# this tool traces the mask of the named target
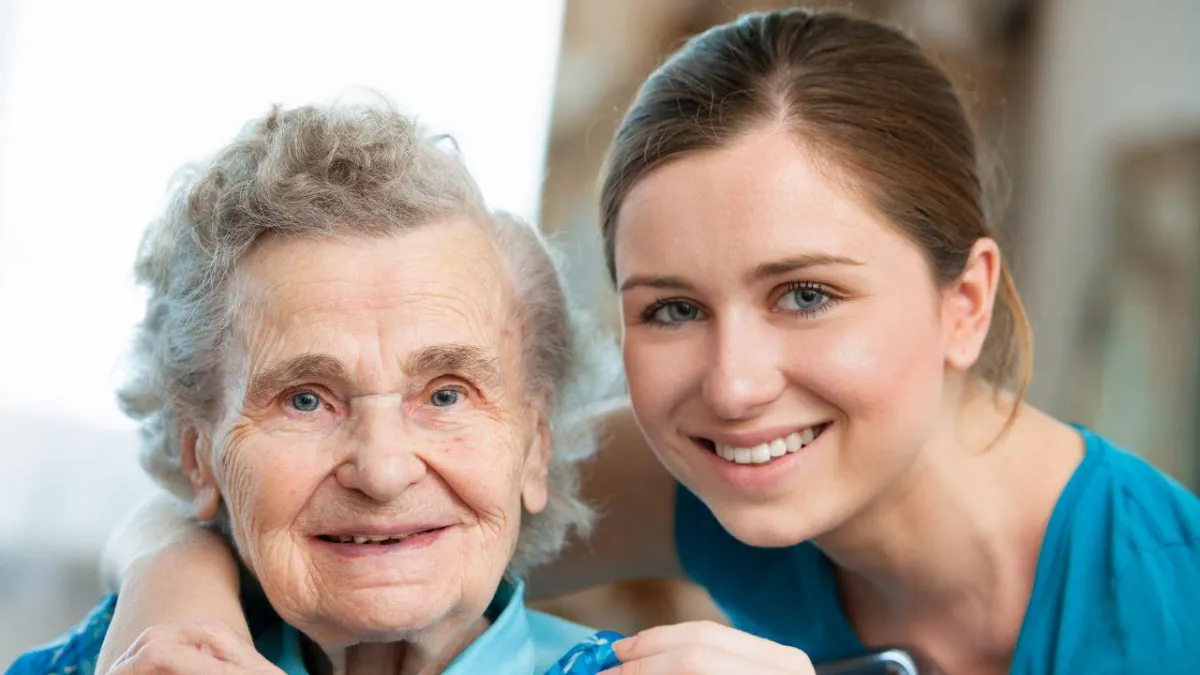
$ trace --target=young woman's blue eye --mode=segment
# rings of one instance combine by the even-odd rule
[[[310,391],[302,391],[294,394],[290,397],[290,403],[295,410],[302,412],[314,412],[320,409],[322,405],[321,398],[316,394]]]
[[[693,304],[683,301],[673,300],[658,303],[647,309],[644,315],[644,320],[650,323],[669,325],[695,321],[703,317],[703,312]]]
[[[458,403],[462,392],[452,389],[441,389],[434,392],[429,401],[436,407],[450,407]]]
[[[777,303],[777,309],[804,314],[810,314],[822,310],[834,300],[829,293],[819,287],[808,285],[795,285],[788,288]]]

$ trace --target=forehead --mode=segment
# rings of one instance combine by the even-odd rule
[[[725,148],[700,152],[668,163],[649,172],[631,190],[620,211],[615,242],[618,276],[645,271],[628,267],[661,267],[674,261],[702,261],[719,251],[724,258],[771,259],[799,253],[818,253],[849,257],[887,256],[890,248],[908,243],[838,178],[836,167],[783,131],[750,135]]]
[[[509,285],[493,243],[479,225],[466,219],[437,222],[385,237],[274,237],[264,240],[239,264],[235,282],[243,303],[236,322],[243,331],[272,333],[277,341],[304,343],[294,347],[330,349],[332,343],[387,341],[389,349],[412,350],[425,346],[436,336],[438,341],[489,346],[507,327],[502,324],[511,315]]]

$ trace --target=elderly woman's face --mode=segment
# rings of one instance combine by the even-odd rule
[[[325,647],[408,639],[473,624],[485,610],[515,549],[522,506],[536,512],[545,506],[547,445],[541,408],[527,401],[521,391],[518,328],[512,319],[509,283],[491,243],[472,222],[438,223],[384,239],[268,239],[239,266],[238,283],[245,300],[236,317],[226,415],[197,442],[201,486],[215,485],[229,510],[238,549],[280,615]]]

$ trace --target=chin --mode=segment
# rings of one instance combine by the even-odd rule
[[[457,609],[453,599],[427,589],[398,589],[377,588],[368,590],[341,592],[331,589],[325,591],[327,598],[321,612],[332,619],[322,622],[333,630],[328,632],[318,628],[310,635],[320,643],[323,636],[333,643],[344,644],[394,642],[407,639],[442,622]]]
[[[831,530],[836,524],[830,517],[813,509],[811,504],[790,506],[774,503],[753,506],[715,504],[710,506],[717,518],[729,533],[744,544],[761,548],[780,548],[793,546],[813,539]]]

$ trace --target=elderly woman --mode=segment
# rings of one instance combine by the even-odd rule
[[[134,350],[136,373],[120,395],[128,412],[142,424],[144,464],[153,476],[187,502],[195,518],[215,524],[236,547],[255,593],[270,605],[254,636],[256,651],[225,627],[203,623],[162,628],[144,635],[119,662],[114,672],[541,673],[593,631],[524,608],[520,573],[556,555],[570,529],[586,530],[591,513],[577,497],[576,464],[595,449],[587,419],[573,415],[594,391],[583,343],[575,337],[554,265],[533,228],[486,211],[476,186],[461,164],[390,107],[375,105],[273,110],[190,176],[145,238],[136,272],[151,294]],[[111,617],[111,600],[64,642],[24,656],[10,672],[86,672]]]

